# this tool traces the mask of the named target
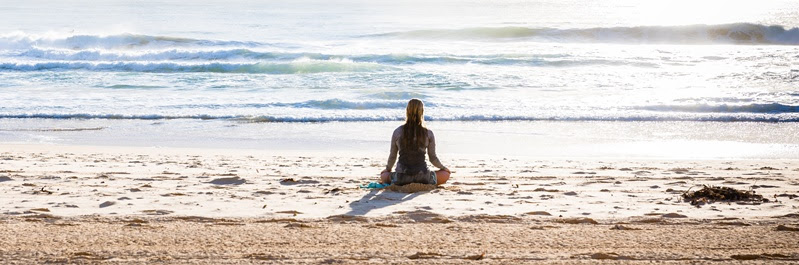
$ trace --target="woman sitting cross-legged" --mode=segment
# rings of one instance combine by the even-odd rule
[[[449,169],[443,166],[436,155],[435,149],[436,147],[434,135],[432,131],[424,127],[423,120],[424,105],[422,101],[418,99],[411,99],[408,103],[406,111],[406,123],[394,130],[391,141],[391,147],[387,167],[381,173],[381,183],[399,185],[403,185],[411,183],[415,183],[439,185],[444,184],[449,178],[451,173]],[[441,170],[436,171],[430,171],[425,160],[425,154],[427,154],[431,163]],[[395,171],[391,173],[391,169],[397,159],[397,154],[399,154],[399,159],[397,163]]]

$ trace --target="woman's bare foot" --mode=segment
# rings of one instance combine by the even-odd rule
[[[391,172],[383,170],[385,171],[381,172],[380,181],[380,183],[389,183],[390,181]]]
[[[446,168],[441,170],[436,171],[437,183],[437,185],[441,185],[445,183],[450,178],[451,172],[447,169]]]

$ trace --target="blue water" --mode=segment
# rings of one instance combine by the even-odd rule
[[[0,15],[6,22],[0,25],[0,119],[36,118],[32,122],[61,119],[161,120],[165,119],[226,120],[243,122],[395,121],[403,119],[405,102],[412,97],[425,100],[428,120],[451,121],[654,121],[799,122],[799,4],[795,1],[709,1],[705,2],[677,1],[667,5],[654,1],[443,1],[339,1],[301,1],[260,3],[217,1],[185,2],[161,0],[134,2],[121,1],[0,3]]]

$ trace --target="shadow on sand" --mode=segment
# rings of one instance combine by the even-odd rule
[[[356,216],[363,216],[373,210],[399,204],[403,202],[411,200],[416,197],[427,192],[403,193],[390,191],[383,189],[379,190],[375,189],[364,195],[361,199],[350,202],[350,211],[343,215]]]

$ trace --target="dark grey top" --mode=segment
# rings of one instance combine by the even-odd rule
[[[427,129],[427,138],[424,145],[418,150],[400,150],[400,138],[402,137],[404,125],[397,127],[392,135],[390,154],[386,169],[390,171],[397,159],[398,152],[400,157],[396,167],[395,172],[401,173],[416,174],[420,170],[427,171],[427,165],[425,162],[425,149],[431,163],[435,166],[441,169],[445,168],[441,163],[438,158],[435,151],[436,146],[434,134],[431,130]]]

